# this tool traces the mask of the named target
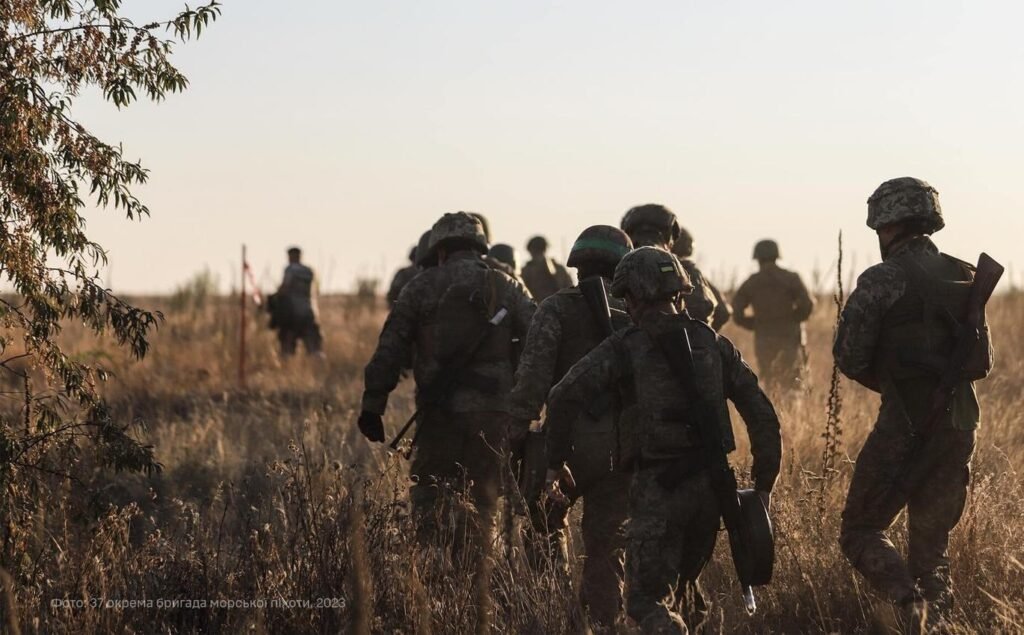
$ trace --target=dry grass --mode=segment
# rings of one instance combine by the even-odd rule
[[[525,568],[518,549],[499,559],[491,575],[492,617],[479,615],[472,577],[440,553],[416,553],[407,512],[403,462],[378,445],[370,449],[354,429],[363,365],[371,353],[384,315],[380,308],[332,297],[323,308],[329,361],[322,367],[300,357],[284,365],[277,359],[271,332],[253,327],[247,388],[236,386],[236,327],[233,301],[169,314],[145,362],[130,364],[110,342],[96,340],[70,326],[64,337],[77,354],[106,360],[118,374],[106,390],[119,417],[142,421],[165,469],[157,476],[114,475],[82,466],[82,482],[50,477],[38,491],[7,491],[8,504],[18,496],[31,503],[32,514],[10,515],[0,533],[0,564],[13,578],[13,591],[0,598],[6,625],[15,603],[22,632],[68,633],[93,632],[465,632],[489,625],[499,632],[563,632],[579,622],[572,591],[557,584],[553,575]],[[744,614],[722,544],[704,579],[715,603],[713,630],[733,632],[858,632],[870,630],[885,606],[875,603],[837,550],[839,512],[855,455],[871,426],[878,398],[843,382],[843,441],[833,478],[821,482],[834,308],[823,301],[810,323],[811,387],[803,397],[779,402],[787,453],[774,501],[779,545],[776,580],[760,594],[760,611],[751,619]],[[995,376],[980,386],[984,414],[969,507],[950,545],[958,587],[957,628],[965,632],[1018,632],[1024,630],[1024,613],[1018,604],[1024,589],[1024,433],[1017,422],[1024,403],[1024,337],[1016,326],[1024,312],[1024,295],[997,297],[989,314],[999,355]],[[386,423],[393,431],[411,412],[411,387],[403,384],[392,400]],[[743,350],[752,351],[749,335],[726,328]],[[156,606],[156,602],[207,602],[206,608]],[[227,608],[226,603],[261,601],[266,607]],[[154,609],[124,606],[130,600],[153,601]],[[312,606],[270,606],[275,598]],[[746,447],[741,447],[735,461],[748,465]],[[54,598],[82,608],[52,607]]]

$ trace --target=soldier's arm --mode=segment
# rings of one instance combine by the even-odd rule
[[[906,284],[900,271],[894,266],[888,266],[884,263],[870,268],[859,277],[855,289],[850,295],[842,312],[833,349],[834,359],[841,373],[876,392],[880,390],[878,378],[874,376],[873,367],[874,355],[885,314],[904,293]]]
[[[716,331],[720,331],[723,326],[731,319],[732,313],[732,309],[719,289],[714,285],[708,282],[709,287],[716,301],[716,305],[712,317],[711,325]]]
[[[540,305],[534,316],[525,343],[516,374],[516,381],[510,397],[511,403],[510,413],[515,421],[522,422],[538,420],[545,401],[554,381],[554,374],[562,332],[561,325],[550,299]]]
[[[719,337],[719,347],[723,362],[723,377],[726,397],[734,403],[746,426],[753,456],[752,475],[756,490],[768,492],[772,490],[780,469],[782,453],[782,443],[779,420],[773,404],[758,384],[757,377],[743,359],[737,348],[727,338]]]
[[[806,321],[810,316],[813,311],[815,304],[814,300],[799,274],[793,272],[793,279],[794,307],[794,317],[801,322]]]
[[[573,366],[562,380],[551,389],[547,399],[548,405],[545,427],[547,438],[548,465],[551,469],[558,470],[572,453],[571,431],[573,422],[577,420],[588,404],[608,391],[613,390],[619,378],[623,365],[618,358],[617,340],[621,337],[617,334],[608,338]]]
[[[522,284],[510,276],[505,276],[509,285],[506,295],[505,307],[509,310],[512,321],[512,331],[518,337],[523,338],[527,337],[534,314],[537,309],[537,305],[528,289]]]
[[[686,267],[694,289],[690,295],[685,296],[685,306],[688,314],[695,319],[709,324],[716,307],[716,302],[707,282],[697,267],[691,265]]]
[[[753,330],[755,326],[755,321],[753,316],[748,316],[746,312],[750,304],[750,299],[749,280],[746,280],[736,292],[733,298],[733,319],[736,324],[741,327],[748,330]]]
[[[426,280],[418,278],[403,288],[385,322],[380,335],[377,348],[364,371],[364,392],[362,400],[362,410],[382,415],[386,409],[389,394],[396,386],[401,376],[401,372],[411,358],[415,339],[416,325],[421,296],[427,288]]]

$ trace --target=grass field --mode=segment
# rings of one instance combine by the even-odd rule
[[[270,331],[251,325],[247,386],[239,387],[236,377],[237,308],[235,300],[215,299],[206,307],[171,309],[164,299],[139,300],[145,306],[164,309],[166,318],[145,361],[133,363],[112,344],[71,324],[63,336],[70,352],[111,366],[116,374],[105,390],[120,420],[140,422],[140,436],[155,445],[164,470],[156,475],[112,474],[77,456],[79,480],[42,475],[36,488],[7,488],[0,558],[13,580],[13,592],[2,599],[5,620],[17,619],[22,632],[59,633],[269,632],[313,633],[368,629],[377,632],[465,632],[478,628],[476,605],[492,602],[494,632],[564,632],[579,623],[573,590],[556,585],[553,575],[526,569],[517,549],[502,552],[484,589],[437,553],[417,553],[412,546],[402,461],[379,446],[370,447],[354,429],[363,369],[385,315],[381,306],[335,296],[322,303],[328,360],[323,364],[301,357],[282,365]],[[884,620],[885,606],[874,601],[837,549],[839,515],[855,456],[873,422],[878,398],[846,381],[842,383],[841,446],[835,472],[822,476],[822,465],[835,307],[825,298],[809,323],[811,386],[803,396],[779,402],[786,453],[774,500],[778,547],[775,581],[760,592],[760,612],[749,618],[742,609],[722,540],[703,581],[714,603],[712,632],[865,632]],[[1024,295],[996,297],[989,314],[998,359],[993,377],[980,385],[983,419],[968,507],[950,545],[958,591],[955,620],[961,632],[1024,632],[1024,434],[1018,416],[1024,406],[1024,338],[1017,327],[1024,313]],[[392,400],[385,422],[393,432],[412,411],[411,388],[406,381]],[[730,326],[724,332],[752,355],[750,336]],[[744,435],[741,431],[737,466],[750,465]],[[7,402],[6,413],[16,417],[19,404]]]

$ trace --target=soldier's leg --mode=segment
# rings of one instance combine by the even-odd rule
[[[297,344],[297,338],[295,333],[290,329],[282,328],[278,330],[278,338],[282,357],[289,357],[295,355]]]
[[[462,521],[467,530],[467,543],[475,551],[489,554],[495,540],[495,522],[500,491],[502,462],[506,452],[507,442],[505,431],[507,416],[499,412],[477,412],[458,416],[465,435],[465,444],[461,460],[467,480],[467,490],[471,498],[472,508]]]
[[[462,468],[458,465],[463,452],[464,435],[451,419],[435,413],[427,413],[419,424],[420,428],[409,474],[414,484],[410,488],[410,500],[420,548],[435,548],[441,544],[450,544],[454,542],[456,533],[452,521],[452,493],[460,479]]]
[[[908,563],[911,575],[915,578],[924,597],[931,604],[929,613],[933,610],[941,612],[951,605],[951,583],[948,549],[949,534],[959,521],[965,506],[970,474],[969,464],[975,445],[975,432],[947,429],[940,432],[949,437],[948,450],[942,464],[937,467],[921,491],[908,504],[908,526],[909,530]]]
[[[542,494],[542,498],[529,504],[530,526],[527,534],[523,536],[527,560],[531,567],[538,571],[550,567],[562,574],[568,576],[568,552],[567,537],[568,517],[571,506],[550,501]]]
[[[315,321],[311,321],[305,330],[303,336],[303,343],[307,354],[316,355],[322,352],[322,337],[319,325]]]
[[[878,503],[882,496],[898,476],[909,448],[910,437],[902,431],[884,430],[876,427],[869,436],[857,460],[842,518],[840,534],[840,544],[843,552],[853,567],[865,577],[871,586],[897,603],[905,604],[915,599],[916,585],[899,552],[886,534],[901,510],[882,509]]]
[[[709,609],[700,585],[699,576],[712,557],[720,525],[720,516],[718,502],[706,473],[683,482],[682,487],[685,491],[682,498],[686,520],[681,538],[684,542],[684,548],[680,565],[680,577],[681,581],[678,596],[681,612],[689,628],[697,632],[707,618]]]
[[[675,522],[679,505],[675,492],[666,491],[657,484],[657,473],[650,468],[636,472],[630,490],[630,516],[626,526],[625,588],[626,612],[643,633],[688,633],[684,619],[670,607],[669,603],[679,581],[679,565],[685,547],[679,537],[681,527]]]
[[[622,603],[623,553],[625,542],[623,526],[628,514],[630,474],[613,472],[591,486],[583,498],[582,534],[585,552],[581,593],[582,604],[595,624],[602,627],[612,627],[620,613]]]

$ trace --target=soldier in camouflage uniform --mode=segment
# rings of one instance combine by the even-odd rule
[[[760,270],[745,281],[733,296],[734,321],[738,326],[754,331],[754,344],[760,374],[766,384],[789,390],[798,388],[804,375],[807,361],[805,334],[803,324],[813,312],[814,301],[798,273],[778,267],[777,261],[780,257],[778,244],[771,240],[762,240],[755,245],[753,258],[758,261]],[[747,313],[748,308],[753,309],[753,316]]]
[[[939,252],[929,236],[944,227],[937,192],[923,180],[905,177],[884,182],[868,200],[868,227],[878,232],[883,262],[864,271],[845,306],[834,347],[835,360],[843,373],[881,395],[881,408],[875,426],[858,457],[842,519],[840,543],[844,554],[873,587],[912,613],[925,605],[932,618],[941,617],[952,599],[948,547],[949,533],[958,523],[964,508],[980,412],[973,381],[988,375],[993,357],[986,327],[946,417],[931,433],[945,437],[946,453],[922,489],[908,503],[908,555],[906,563],[885,533],[902,510],[881,509],[882,496],[895,481],[918,446],[914,430],[928,414],[939,380],[955,342],[954,320],[963,317],[974,267]]]
[[[486,266],[481,258],[488,248],[480,222],[463,212],[444,215],[431,230],[428,255],[439,264],[422,272],[405,287],[385,323],[375,353],[365,369],[365,386],[358,426],[370,441],[384,442],[382,416],[405,363],[412,358],[418,405],[422,408],[411,469],[410,497],[419,538],[424,545],[435,544],[440,530],[455,530],[454,545],[473,544],[475,556],[484,553],[491,543],[497,499],[499,495],[500,455],[506,441],[508,422],[508,396],[514,383],[510,347],[513,336],[525,336],[535,307],[526,290],[511,278]],[[447,507],[452,501],[440,493],[451,484],[459,491],[468,486],[476,517],[469,517],[462,506]],[[467,291],[468,321],[444,318],[457,290]],[[457,375],[454,386],[444,395],[430,393],[440,376]],[[486,337],[474,351],[458,350],[475,330]],[[506,318],[497,327],[479,324],[506,309]],[[444,362],[460,355],[469,356],[468,362],[453,367]],[[455,527],[438,525],[454,516]]]
[[[621,222],[621,227],[630,237],[635,247],[652,246],[671,252],[682,230],[675,214],[662,205],[650,203],[634,207],[627,211]],[[681,263],[694,289],[685,299],[687,313],[693,318],[710,324],[716,309],[716,301],[708,283],[692,261],[688,260]]]
[[[636,326],[618,331],[573,366],[549,396],[547,421],[551,475],[556,475],[572,454],[570,429],[575,421],[605,394],[619,393],[627,412],[620,421],[617,466],[633,472],[629,498],[629,516],[626,535],[626,611],[644,633],[687,633],[687,626],[697,629],[708,611],[698,583],[699,575],[712,554],[720,524],[720,513],[692,417],[693,407],[657,341],[662,336],[690,337],[700,391],[716,404],[727,452],[735,449],[727,400],[732,400],[746,425],[753,453],[752,479],[766,506],[779,470],[782,452],[779,421],[772,405],[734,345],[704,324],[676,311],[678,296],[692,288],[674,255],[653,247],[638,248],[623,258],[617,268],[610,292],[623,299]],[[668,601],[678,584],[686,620]],[[560,483],[556,480],[549,490],[558,497]]]
[[[302,341],[307,353],[322,356],[322,337],[317,318],[317,308],[315,298],[316,283],[313,270],[301,262],[301,249],[292,246],[287,252],[289,263],[285,269],[281,284],[274,296],[274,323],[278,330],[278,337],[282,356],[289,357],[295,354],[298,342]]]
[[[529,240],[526,247],[532,259],[524,265],[521,274],[524,282],[537,302],[541,302],[548,297],[559,291],[573,286],[572,278],[566,268],[552,259],[546,256],[548,245],[547,240],[541,236],[535,236]]]
[[[407,283],[419,273],[420,269],[416,263],[417,253],[417,247],[414,246],[410,251],[408,256],[410,264],[398,270],[394,276],[386,296],[389,308],[393,307],[401,291]]]
[[[708,323],[718,332],[731,320],[732,310],[721,291],[713,284],[703,276],[693,259],[694,249],[694,239],[692,235],[687,229],[680,227],[678,236],[672,248],[672,252],[677,256],[686,272],[695,271],[697,276],[691,276],[691,280],[695,277],[704,280],[715,301],[715,306]]]
[[[554,555],[564,554],[569,507],[577,499],[583,499],[582,531],[585,551],[581,600],[597,628],[613,627],[621,608],[622,553],[624,541],[621,527],[626,517],[629,474],[611,469],[615,446],[615,428],[619,411],[614,400],[606,398],[592,404],[572,426],[573,453],[567,458],[577,486],[569,493],[569,504],[537,505],[532,510],[535,530],[555,543]],[[550,390],[576,362],[607,337],[608,317],[599,315],[579,286],[557,292],[541,303],[533,319],[520,362],[511,399],[511,415],[519,424],[518,436],[525,435],[530,422],[539,420]],[[619,260],[633,248],[628,236],[616,227],[598,225],[585,229],[573,245],[567,264],[576,268],[580,285],[588,285],[603,277],[609,285]],[[613,298],[610,303],[613,313],[611,328],[620,328],[630,324],[622,302]]]

